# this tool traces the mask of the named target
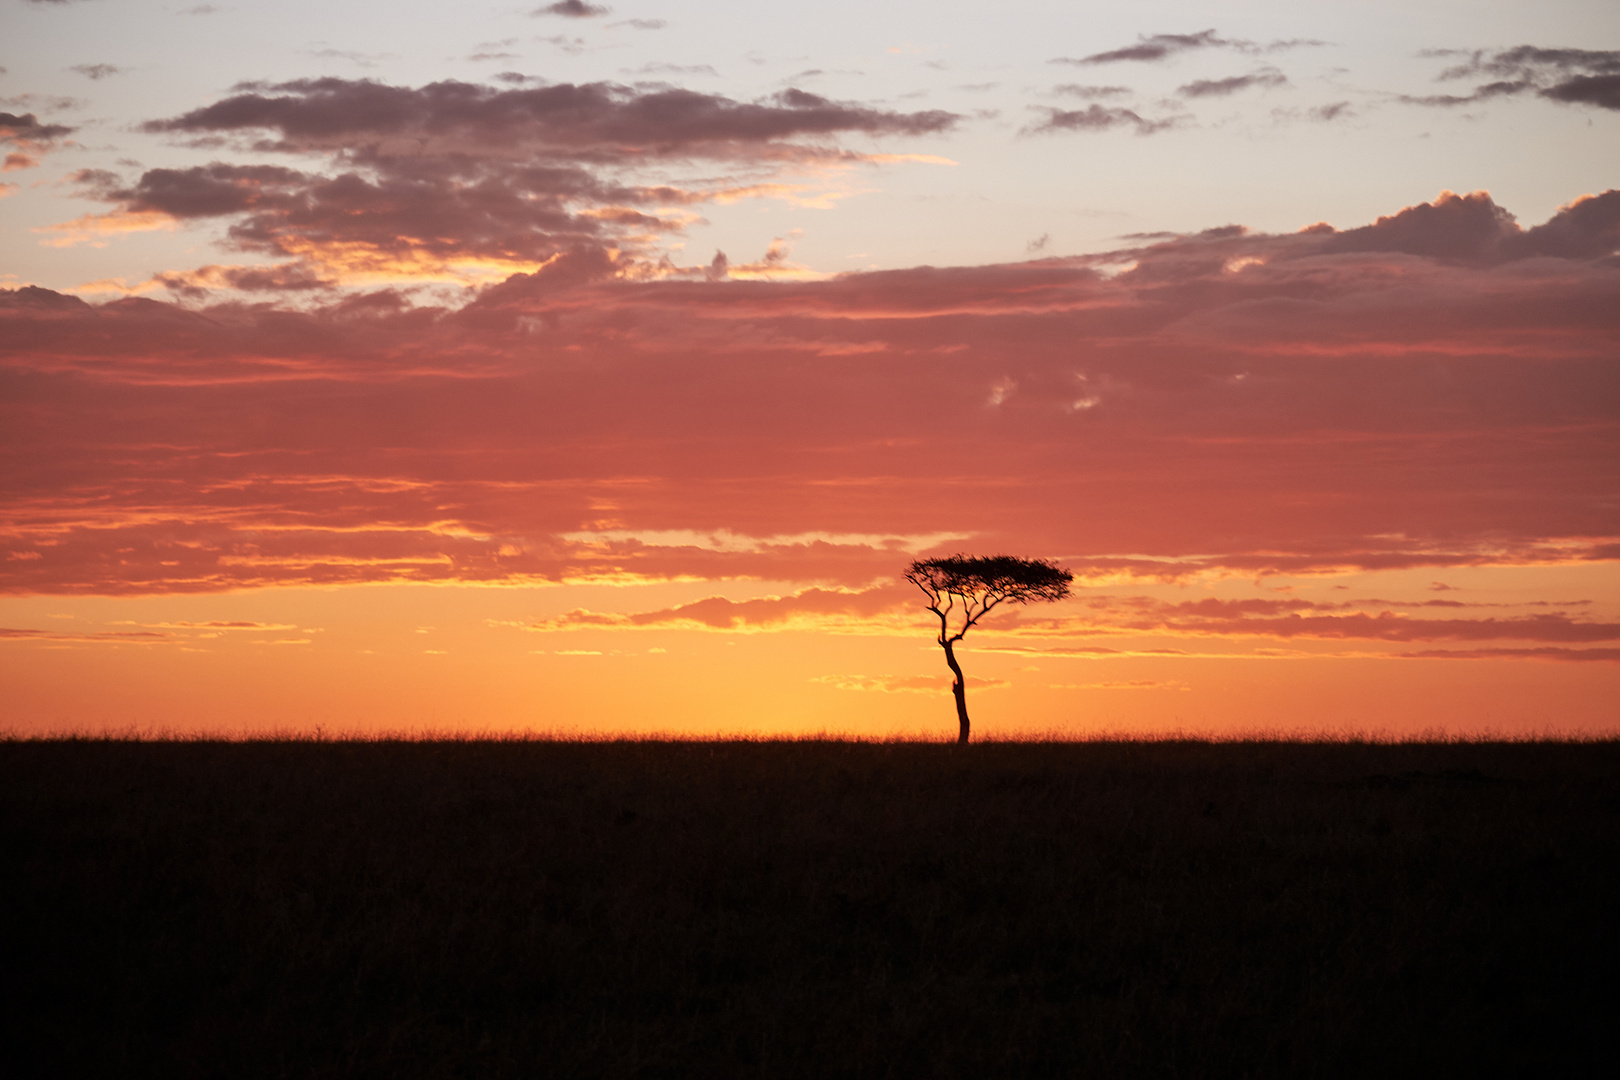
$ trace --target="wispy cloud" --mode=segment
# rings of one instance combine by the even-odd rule
[[[601,17],[609,13],[610,8],[585,2],[581,0],[559,0],[554,3],[535,9],[529,13],[534,16],[558,16],[577,19]]]
[[[1174,128],[1187,122],[1189,118],[1183,115],[1150,119],[1129,108],[1092,104],[1084,109],[1066,110],[1047,107],[1036,107],[1046,114],[1046,119],[1023,129],[1023,134],[1049,134],[1061,132],[1099,132],[1122,128],[1133,130],[1137,135],[1149,135]]]
[[[1246,53],[1271,53],[1300,48],[1317,47],[1327,44],[1321,40],[1304,38],[1280,39],[1265,43],[1244,39],[1222,37],[1215,29],[1209,29],[1189,34],[1168,34],[1140,35],[1136,43],[1076,58],[1060,57],[1052,59],[1049,63],[1082,66],[1090,66],[1131,62],[1157,63],[1189,52],[1213,49],[1225,49]]]
[[[1467,94],[1401,95],[1400,100],[1409,104],[1442,107],[1459,107],[1527,94],[1562,103],[1585,105],[1620,111],[1620,50],[1592,50],[1522,45],[1494,51],[1484,50],[1433,49],[1422,56],[1455,61],[1437,77],[1442,81],[1475,80],[1478,84]]]
[[[98,80],[124,73],[126,70],[115,65],[104,63],[74,65],[68,69],[94,80]]]
[[[952,692],[949,678],[940,676],[858,675],[826,675],[814,677],[810,681],[829,685],[841,690],[863,692],[894,693],[917,693],[948,697]],[[968,688],[975,690],[985,690],[1009,687],[1011,683],[1006,680],[968,676],[965,681]]]

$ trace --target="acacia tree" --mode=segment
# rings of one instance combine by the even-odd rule
[[[929,600],[927,608],[941,620],[938,640],[954,678],[952,689],[960,725],[959,744],[969,741],[970,723],[965,700],[965,678],[953,651],[956,643],[991,610],[1004,603],[1024,604],[1033,601],[1056,601],[1068,596],[1073,574],[1045,560],[1033,560],[1004,555],[981,557],[957,555],[914,561],[908,567],[904,577],[922,590]],[[959,628],[953,624],[953,619],[960,619]]]

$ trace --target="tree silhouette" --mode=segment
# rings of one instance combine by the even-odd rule
[[[928,609],[939,617],[941,627],[938,639],[954,677],[952,688],[960,725],[959,744],[969,741],[970,723],[965,700],[965,679],[954,653],[954,645],[989,612],[1002,603],[1024,604],[1033,601],[1056,601],[1068,596],[1073,574],[1045,560],[1033,560],[1004,555],[982,557],[955,555],[911,562],[904,576],[928,596]],[[952,618],[961,617],[961,627],[953,631]]]

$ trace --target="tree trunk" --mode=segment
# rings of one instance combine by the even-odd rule
[[[965,701],[965,677],[954,655],[953,644],[948,640],[942,642],[947,662],[955,677],[952,688],[960,726],[958,743],[965,743],[969,742],[970,726],[969,717]]]

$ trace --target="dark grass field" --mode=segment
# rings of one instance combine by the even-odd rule
[[[158,743],[73,741],[0,743],[5,1071],[16,1076],[420,1077],[1575,1076],[1608,1074],[1620,1020],[1620,743],[1134,743],[1002,744],[399,742]]]

